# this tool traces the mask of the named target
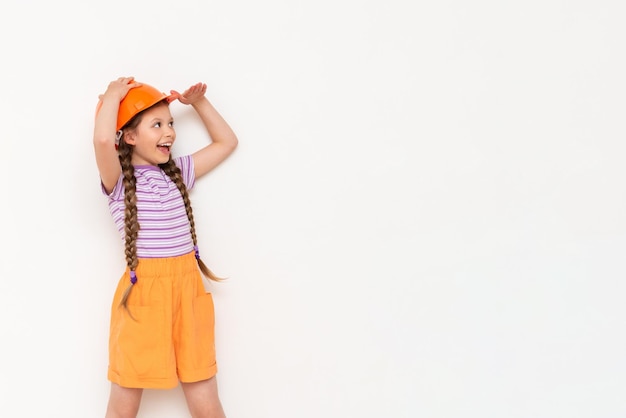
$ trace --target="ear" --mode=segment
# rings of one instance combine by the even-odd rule
[[[122,139],[124,141],[129,145],[133,145],[133,147],[136,143],[136,137],[134,131],[128,131],[123,134]]]

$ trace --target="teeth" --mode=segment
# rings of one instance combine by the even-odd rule
[[[162,144],[158,144],[159,147],[166,147],[168,148],[172,146],[172,144],[170,143],[166,143]]]

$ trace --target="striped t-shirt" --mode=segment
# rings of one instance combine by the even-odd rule
[[[157,166],[145,165],[135,165],[137,208],[137,214],[140,227],[137,242],[137,257],[142,258],[153,258],[172,257],[186,254],[193,251],[193,243],[190,231],[190,225],[186,212],[183,200],[179,190],[166,173]],[[124,196],[123,175],[121,175],[113,190],[108,196],[109,210],[124,242],[125,236],[124,213],[125,209]],[[176,157],[174,161],[181,171],[183,181],[188,190],[192,189],[195,182],[193,160],[191,156]]]

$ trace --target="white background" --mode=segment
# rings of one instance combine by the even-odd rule
[[[444,418],[623,418],[626,414],[625,262],[626,220],[624,115],[626,110],[625,7],[621,1],[435,1],[369,0],[170,2],[157,0],[89,2],[5,1],[1,15],[2,258],[0,264],[0,417],[102,417],[109,397],[106,376],[109,309],[114,287],[124,267],[123,250],[101,192],[91,144],[96,98],[114,78],[129,75],[167,91],[206,81],[210,99],[239,135],[240,147],[221,167],[199,181],[191,196],[204,260],[227,282],[211,286],[216,301],[219,392],[229,418],[407,417]],[[181,390],[145,392],[139,417],[188,417]],[[179,128],[175,154],[194,151],[208,142],[193,111],[176,102],[171,107]]]

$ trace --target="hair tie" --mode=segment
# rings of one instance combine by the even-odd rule
[[[195,257],[198,260],[200,260],[199,250],[197,244],[195,247],[194,245]]]
[[[130,281],[133,286],[137,281],[137,277],[135,271],[130,271]]]

